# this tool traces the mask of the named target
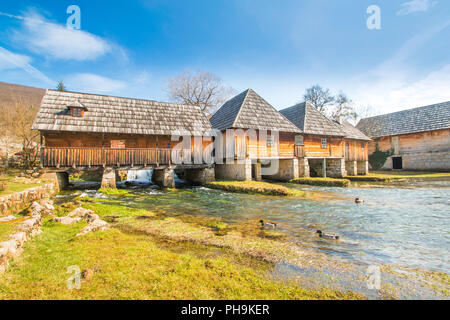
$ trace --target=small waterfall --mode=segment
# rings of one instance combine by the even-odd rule
[[[152,174],[153,170],[130,170],[129,172],[128,170],[127,181],[129,182],[151,183]]]

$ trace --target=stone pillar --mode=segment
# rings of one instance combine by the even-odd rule
[[[216,179],[220,180],[237,181],[252,181],[252,162],[249,158],[244,160],[238,160],[233,163],[229,164],[215,164],[215,171]]]
[[[341,178],[347,175],[346,170],[345,164],[345,160],[346,159],[343,158],[339,159],[326,159],[326,176],[328,177],[337,178]]]
[[[310,175],[312,172],[312,176],[317,177],[326,177],[326,172],[324,166],[324,160],[326,159],[309,159],[309,161]]]
[[[215,172],[214,168],[204,168],[202,169],[186,169],[184,175],[184,179],[188,182],[193,185],[204,185],[211,182],[215,181]]]
[[[298,167],[299,173],[299,177],[310,177],[310,173],[309,160],[306,158],[299,158],[298,161],[299,165]]]
[[[111,188],[115,189],[116,187],[116,174],[114,169],[112,168],[105,168],[103,172],[101,187],[103,189],[107,188]]]
[[[367,161],[358,161],[357,164],[357,174],[360,175],[367,175],[369,172],[369,162]]]
[[[256,164],[252,164],[252,178],[257,181],[261,181],[262,180],[261,169],[261,163],[254,163]]]
[[[152,178],[152,182],[163,188],[175,188],[175,179],[174,170],[171,168],[166,168],[162,169],[154,169],[153,171]]]
[[[69,174],[66,172],[51,172],[47,173],[45,173],[40,177],[44,180],[47,180],[52,182],[57,185],[58,190],[62,191],[62,190],[66,189],[69,184]]]
[[[299,164],[298,159],[290,159],[286,160],[282,159],[284,160],[278,160],[279,164],[278,172],[276,174],[268,176],[263,176],[271,180],[284,181],[289,181],[291,180],[299,177]]]
[[[348,175],[350,176],[354,176],[358,175],[357,165],[357,161],[346,161],[345,164],[346,170]]]

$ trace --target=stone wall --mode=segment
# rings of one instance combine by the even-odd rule
[[[298,159],[299,173],[299,177],[310,177],[310,169],[309,162],[307,158],[300,158]]]
[[[326,176],[328,177],[337,178],[341,178],[347,175],[346,169],[345,166],[345,160],[343,159],[327,159],[326,162]]]
[[[216,179],[220,180],[239,181],[252,181],[252,161],[249,159],[241,161],[237,162],[237,161],[231,164],[215,164],[215,171]]]
[[[14,214],[29,207],[32,202],[42,199],[50,197],[56,194],[59,190],[55,183],[50,183],[45,185],[33,188],[20,192],[18,192],[0,197],[0,216]]]
[[[215,172],[214,168],[206,168],[202,169],[185,169],[182,175],[184,180],[188,181],[190,184],[195,185],[202,185],[215,181]]]
[[[403,169],[406,170],[438,171],[450,171],[450,150],[445,152],[438,152],[416,153],[400,154],[396,156],[389,157],[383,167],[383,169],[393,169],[392,157],[401,157],[403,161]]]
[[[278,171],[275,175],[265,176],[263,177],[265,178],[278,181],[288,181],[299,177],[299,168],[298,159],[290,159],[288,160],[279,160],[279,166]]]
[[[347,173],[347,175],[351,176],[355,176],[358,175],[358,170],[357,161],[346,161],[345,164],[346,169]]]
[[[360,175],[367,175],[369,172],[369,165],[368,161],[358,161],[357,164],[357,174]]]
[[[175,174],[173,169],[171,168],[167,168],[163,169],[154,169],[153,171],[152,178],[152,182],[163,188],[175,188]]]

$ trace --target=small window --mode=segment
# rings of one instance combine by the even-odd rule
[[[111,148],[114,149],[125,149],[125,141],[123,140],[111,140]]]
[[[365,144],[363,143],[362,142],[361,147],[362,151],[366,150],[365,149]]]
[[[275,141],[274,136],[268,136],[267,139],[267,147],[273,147],[275,143]]]
[[[303,146],[304,144],[304,137],[302,136],[296,136],[295,139],[295,145],[298,146]]]
[[[326,149],[327,147],[327,139],[322,139],[321,144],[322,149]]]
[[[72,113],[71,111],[73,117],[82,117],[82,109],[80,108],[71,108]]]

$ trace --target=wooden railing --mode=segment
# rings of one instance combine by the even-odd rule
[[[145,149],[121,149],[99,148],[76,148],[54,147],[43,147],[41,153],[41,165],[44,167],[62,167],[95,166],[138,166],[161,165],[168,165],[186,163],[190,163],[194,164],[194,157],[198,163],[198,154],[196,157],[191,150],[156,149],[157,148]]]

